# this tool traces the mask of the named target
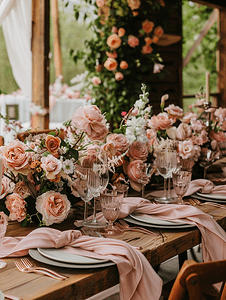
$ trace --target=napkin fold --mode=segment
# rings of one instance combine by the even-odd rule
[[[189,185],[188,189],[185,195],[186,196],[192,195],[192,194],[196,192],[200,192],[204,194],[216,194],[225,195],[226,197],[226,185],[214,185],[214,183],[212,181],[204,179],[195,179],[197,180],[192,180]]]
[[[120,299],[125,300],[141,300],[148,299],[159,300],[162,288],[162,280],[155,272],[143,254],[128,244],[122,241],[108,238],[103,239],[96,237],[82,236],[80,231],[76,230],[61,231],[51,228],[39,228],[34,230],[25,237],[5,237],[2,245],[0,249],[0,258],[5,257],[23,256],[28,254],[28,250],[32,248],[59,248],[64,251],[89,257],[111,260],[117,264],[120,277]]]

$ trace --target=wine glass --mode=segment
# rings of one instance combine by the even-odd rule
[[[157,152],[156,162],[156,166],[159,173],[164,179],[164,193],[163,197],[154,198],[157,202],[168,203],[172,202],[172,199],[168,197],[167,192],[167,178],[169,178],[172,174],[173,170],[174,172],[176,167],[177,169],[177,152],[174,150],[169,149],[165,149]]]
[[[100,192],[100,198],[101,208],[104,216],[107,221],[108,224],[106,228],[105,228],[100,231],[103,235],[110,236],[118,235],[122,233],[122,230],[119,228],[114,226],[113,223],[117,218],[123,201],[124,194],[122,191],[105,189],[101,194]]]
[[[89,221],[87,220],[88,214],[87,208],[87,204],[93,197],[91,190],[88,187],[88,178],[90,170],[91,169],[87,167],[83,167],[79,165],[77,165],[76,168],[76,173],[77,177],[76,182],[76,188],[78,193],[80,197],[84,202],[85,204],[84,211],[84,215],[82,224],[83,226],[87,226],[89,225]]]
[[[94,199],[93,218],[91,222],[89,223],[89,227],[101,228],[106,226],[106,224],[101,222],[96,219],[96,213],[97,199],[100,194],[106,187],[109,181],[109,174],[107,160],[107,156],[106,152],[102,151],[99,149],[96,153],[95,157],[93,161],[92,168],[89,170],[88,181],[87,185],[93,195]]]
[[[188,189],[189,183],[191,182],[192,172],[184,171],[178,171],[172,173],[172,177],[174,190],[178,197],[177,202],[177,203],[182,204],[183,202],[183,197],[187,191]]]
[[[150,163],[145,163],[139,164],[139,168],[140,168],[144,175],[139,181],[142,185],[142,189],[141,196],[143,198],[145,198],[145,186],[147,185],[156,169],[156,166],[154,162]]]
[[[219,153],[210,149],[206,148],[202,148],[201,152],[201,156],[199,158],[200,162],[199,163],[200,166],[204,168],[204,173],[203,178],[206,179],[207,171],[207,170],[212,164],[215,160],[219,159]]]

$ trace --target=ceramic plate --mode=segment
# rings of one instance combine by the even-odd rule
[[[135,224],[141,226],[156,228],[163,229],[172,229],[179,230],[188,228],[192,228],[196,226],[195,225],[185,224],[180,226],[164,225],[158,225],[147,223],[141,222],[134,219],[128,216],[129,217],[123,218],[127,221],[133,224]]]
[[[59,267],[81,269],[86,269],[97,268],[108,267],[114,265],[115,265],[115,263],[111,261],[105,263],[91,264],[90,265],[86,264],[79,264],[67,263],[61,262],[47,258],[40,254],[37,249],[29,249],[29,255],[34,259],[40,262],[50,265]]]
[[[197,192],[196,194],[201,197],[202,197],[210,199],[218,200],[222,200],[226,201],[226,195],[216,194],[206,194]]]
[[[196,195],[198,194],[194,194],[190,196],[193,198],[195,198],[202,201],[214,202],[217,203],[226,204],[226,199],[224,200],[213,199],[202,196]],[[204,195],[206,194],[201,194]]]
[[[58,261],[67,263],[82,264],[95,264],[108,262],[109,260],[96,259],[78,255],[67,253],[59,249],[49,248],[38,248],[36,249],[40,252],[39,253],[48,258]]]
[[[182,226],[186,223],[178,223],[171,221],[162,220],[154,218],[150,216],[146,216],[138,215],[133,213],[129,215],[134,219],[142,222],[147,223],[154,225],[169,226],[167,225],[174,226]]]

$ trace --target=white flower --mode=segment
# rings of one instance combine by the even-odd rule
[[[68,160],[63,161],[62,165],[63,169],[63,171],[67,174],[72,174],[74,171],[74,165],[72,160],[66,159]]]

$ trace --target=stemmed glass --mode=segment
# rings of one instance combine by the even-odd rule
[[[89,227],[101,228],[106,226],[106,224],[101,222],[96,219],[96,214],[97,198],[100,194],[106,187],[109,181],[109,173],[108,169],[107,156],[106,152],[102,151],[99,149],[96,153],[95,157],[93,161],[92,167],[89,172],[87,185],[91,192],[94,198],[93,218],[91,222],[89,223]]]
[[[173,200],[167,196],[167,178],[169,178],[172,174],[173,171],[175,171],[175,166],[177,166],[177,152],[174,150],[169,149],[165,149],[157,152],[156,163],[157,169],[160,175],[163,176],[164,180],[164,193],[163,197],[157,198],[155,198],[156,201],[164,203],[169,203]]]
[[[93,197],[92,193],[88,186],[88,178],[91,168],[85,167],[83,167],[79,165],[77,165],[76,168],[76,173],[77,177],[76,182],[76,187],[77,191],[79,194],[80,198],[84,201],[85,205],[84,210],[84,216],[82,224],[84,226],[89,226],[89,222],[90,223],[87,219],[88,215],[87,206],[87,204]]]
[[[122,233],[122,230],[119,228],[114,226],[113,223],[117,218],[119,214],[119,213],[123,200],[124,193],[122,191],[105,189],[100,195],[101,208],[104,216],[108,223],[107,227],[101,230],[100,233],[101,233],[107,236],[111,236],[118,235]]]
[[[215,160],[219,159],[219,155],[216,151],[210,150],[212,149],[203,148],[201,152],[201,155],[199,159],[201,161],[199,162],[200,166],[204,168],[204,173],[203,178],[206,179],[207,171],[207,170],[212,164]]]
[[[177,202],[178,204],[182,204],[183,202],[183,197],[187,191],[189,186],[190,181],[191,183],[192,172],[184,171],[179,171],[172,173],[172,177],[174,190],[178,197]]]
[[[141,197],[144,198],[145,198],[145,186],[147,185],[156,169],[156,166],[154,162],[150,163],[143,163],[139,165],[139,167],[144,175],[144,177],[140,178],[139,182],[142,184],[142,188]]]

